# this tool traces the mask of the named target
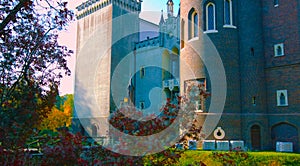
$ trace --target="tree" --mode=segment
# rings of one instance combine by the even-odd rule
[[[56,102],[51,111],[47,114],[47,118],[44,118],[41,123],[38,127],[39,130],[50,130],[56,132],[58,128],[66,127],[70,127],[71,123],[71,119],[73,111],[74,104],[73,95],[64,95],[66,96],[58,97],[58,98]]]
[[[55,99],[58,94],[58,88],[60,81],[64,74],[70,75],[70,71],[67,66],[66,57],[70,56],[73,52],[66,47],[58,44],[58,33],[60,29],[65,29],[67,25],[73,18],[73,13],[67,9],[67,2],[44,0],[22,0],[18,1],[6,0],[0,1],[0,21],[2,21],[0,25],[0,84],[0,141],[3,147],[13,148],[22,147],[28,137],[52,108],[55,102]]]
[[[203,104],[206,99],[211,95],[206,89],[206,87],[205,83],[193,82],[191,82],[187,84],[185,96],[184,94],[183,99],[181,102],[181,105],[186,107],[185,109],[187,110],[194,111],[198,109],[195,103],[201,103]],[[198,141],[196,142],[200,143],[199,141],[205,137],[206,136],[201,133],[203,125],[203,124],[198,122],[197,119],[197,113],[195,118],[194,116],[194,118],[190,127],[182,137],[179,143],[182,143],[184,149],[189,149],[188,142],[191,140]],[[199,101],[197,102],[194,101]]]

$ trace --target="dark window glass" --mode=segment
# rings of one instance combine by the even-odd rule
[[[225,20],[225,24],[227,25],[231,25],[230,9],[230,1],[229,0],[225,0],[225,7],[224,8],[225,12],[224,10]]]
[[[207,9],[208,11],[207,10],[208,18],[207,16],[208,21],[207,19],[208,25],[207,30],[213,30],[215,29],[214,16],[215,18],[214,13],[214,6],[211,4],[209,4]]]
[[[198,15],[196,12],[194,15],[194,37],[197,37],[198,35]]]
[[[280,105],[286,105],[285,96],[282,92],[280,95]]]
[[[144,109],[145,108],[144,103],[145,102],[141,102],[140,105],[141,108],[139,109]]]
[[[145,75],[145,68],[143,66],[140,71],[140,76],[142,79]]]
[[[282,55],[282,50],[281,46],[278,46],[277,49],[277,55]]]
[[[97,137],[97,127],[98,126],[94,125],[92,127],[92,137]]]

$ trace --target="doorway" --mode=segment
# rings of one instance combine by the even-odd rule
[[[252,150],[261,150],[261,131],[260,126],[256,125],[253,125],[251,128],[251,142]]]

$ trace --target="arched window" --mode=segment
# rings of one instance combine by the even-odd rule
[[[280,105],[286,105],[285,95],[282,93],[280,95]]]
[[[279,5],[279,0],[274,0],[274,7],[278,7]]]
[[[283,56],[284,54],[284,44],[282,43],[278,44],[275,44],[274,47],[274,52],[275,56]]]
[[[192,37],[198,37],[198,15],[195,11],[193,16],[194,18],[193,17],[194,24],[194,36]]]
[[[287,95],[287,90],[277,90],[277,106],[288,106],[288,95],[287,97],[288,93]]]
[[[188,16],[189,24],[188,23],[189,27],[188,29],[189,31],[189,39],[196,37],[198,37],[198,31],[199,33],[198,29],[199,25],[198,20],[199,20],[198,18],[198,14],[193,7],[190,11]]]
[[[282,55],[282,50],[281,46],[278,46],[277,49],[277,53],[278,55]]]
[[[216,30],[215,15],[215,4],[214,4],[210,2],[210,4],[209,2],[206,6],[206,30]]]
[[[97,137],[97,128],[96,124],[93,124],[92,127],[92,137]]]
[[[140,109],[143,110],[145,109],[145,104],[142,100],[142,102],[140,102]]]
[[[227,25],[233,25],[232,14],[232,0],[224,0],[224,24]]]

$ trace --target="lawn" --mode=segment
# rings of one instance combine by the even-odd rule
[[[209,166],[218,166],[226,165],[247,165],[268,166],[278,166],[282,165],[293,166],[300,166],[300,154],[292,153],[267,152],[216,152],[208,151],[196,150],[194,151],[188,151],[184,152],[176,165],[197,165],[201,162]]]

